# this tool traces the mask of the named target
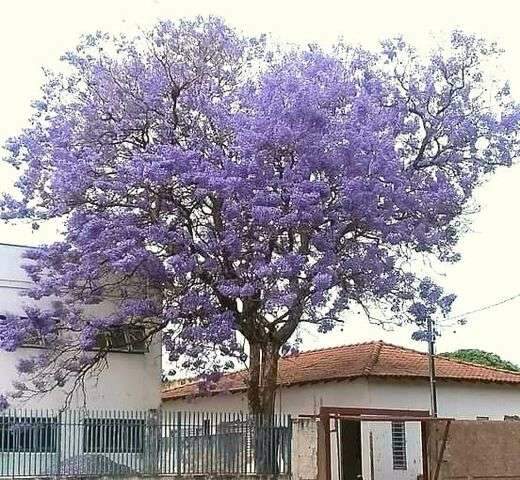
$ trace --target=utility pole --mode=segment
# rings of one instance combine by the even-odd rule
[[[431,409],[431,415],[436,418],[438,413],[437,402],[436,377],[435,370],[435,331],[432,319],[429,316],[427,320],[428,340],[428,346],[429,368],[430,391]]]

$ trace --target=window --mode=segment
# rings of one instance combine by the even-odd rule
[[[144,327],[135,327],[123,327],[113,328],[106,332],[98,334],[96,338],[96,349],[100,349],[119,352],[145,353],[147,351],[146,340],[146,333]]]
[[[46,452],[53,453],[57,452],[57,441],[58,425],[56,417],[5,417],[0,417],[0,451],[7,452]]]
[[[404,422],[392,422],[392,444],[393,466],[393,470],[407,470],[406,444],[406,431]]]
[[[138,419],[109,419],[98,418],[94,419],[85,419],[83,427],[84,432],[83,439],[83,453],[142,453],[144,442],[144,429],[145,425],[144,420]]]

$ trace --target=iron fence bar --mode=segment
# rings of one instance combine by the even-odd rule
[[[114,460],[117,461],[118,466],[113,466],[117,470],[121,470],[125,471],[125,468],[129,453],[133,447],[129,440],[129,435],[130,425],[125,420],[125,416],[124,411],[119,411],[119,410],[114,413],[115,420],[114,421],[114,434],[116,442],[115,454],[114,455]]]
[[[134,470],[139,472],[143,471],[144,467],[143,463],[144,461],[145,449],[145,445],[142,440],[144,432],[142,412],[138,411],[134,411],[132,416],[139,427],[138,434],[141,438],[141,446],[139,449],[139,454],[134,457]]]
[[[195,451],[196,438],[194,430],[193,421],[193,414],[190,410],[187,413],[187,440],[185,444],[187,448],[184,454],[183,458],[186,465],[185,473],[193,474],[193,459]]]
[[[195,474],[197,473],[197,458],[199,450],[198,445],[198,427],[196,421],[196,412],[190,412],[191,437],[191,454],[192,460],[190,463],[190,473]]]
[[[10,447],[9,443],[12,443],[9,431],[10,425],[10,417],[11,413],[9,410],[7,414],[6,431],[8,444],[7,463],[7,470],[6,474],[9,475],[10,471],[10,464],[11,452],[12,448]]]
[[[174,432],[176,439],[174,446],[175,447],[176,455],[176,472],[179,476],[181,473],[180,453],[181,431],[182,413],[178,411],[177,415],[176,424],[176,428]]]
[[[163,465],[165,461],[164,450],[162,447],[163,418],[161,409],[155,414],[157,415],[156,420],[156,433],[155,431],[157,446],[157,463],[156,468],[157,474],[161,474],[161,465]]]
[[[215,460],[216,464],[215,469],[216,469],[216,473],[220,474],[221,472],[220,466],[221,452],[221,412],[215,412],[216,421],[215,448]]]
[[[174,444],[172,440],[172,431],[173,427],[172,420],[172,412],[167,410],[166,420],[165,435],[167,447],[168,447],[167,452],[167,456],[168,458],[167,463],[165,466],[166,471],[162,473],[169,474],[175,473],[172,469],[173,462]]]
[[[144,444],[141,443],[140,447],[134,456],[130,459],[130,466],[133,471],[140,471],[140,464],[142,460],[142,456],[144,451]],[[137,411],[130,411],[130,417],[135,424],[139,426],[138,427],[133,435],[134,436],[139,434],[142,438],[143,432],[142,422],[140,421],[139,412]],[[136,438],[131,441],[138,441]]]
[[[228,417],[227,412],[223,412],[222,416],[224,417],[222,429],[222,437],[221,435],[222,441],[222,473],[228,473],[229,449],[230,448],[229,441],[229,436],[228,427],[229,429],[228,421]]]
[[[286,416],[286,425],[284,431],[284,445],[285,445],[284,449],[285,459],[284,463],[285,467],[284,473],[288,475],[291,471],[291,456],[290,443],[287,439],[292,437],[291,415]]]
[[[121,433],[121,425],[117,419],[116,412],[113,410],[109,410],[109,425],[108,429],[110,449],[112,454],[108,463],[112,475],[115,476],[117,470],[118,448],[118,437]]]
[[[40,422],[39,427],[37,430],[37,434],[39,449],[40,453],[35,458],[33,475],[41,474],[41,460],[43,455],[47,455],[47,448],[44,453],[42,447],[45,438],[48,438],[47,433],[47,427],[48,421],[42,418],[41,413],[37,412],[35,415],[41,423]],[[50,447],[51,453],[54,448],[53,447],[57,448],[56,439],[51,435],[51,443]],[[42,430],[44,434],[42,439]]]
[[[241,471],[240,473],[247,474],[247,458],[248,444],[249,438],[248,440],[247,430],[245,427],[245,422],[248,420],[244,420],[244,415],[242,411],[240,414],[240,430],[242,442],[243,444],[241,450],[241,456],[242,460]]]
[[[5,454],[6,448],[5,444],[6,436],[6,432],[7,428],[6,427],[5,416],[2,416],[0,420],[1,422],[1,429],[0,446],[0,450],[2,454],[2,461],[0,464],[0,475],[4,476],[4,464],[3,459]]]
[[[19,429],[17,425],[17,422],[20,415],[19,411],[15,409],[14,418],[13,435],[15,447],[14,453],[15,459],[13,459],[14,467],[18,476],[20,476],[20,454]]]
[[[70,445],[68,451],[64,452],[63,457],[58,474],[60,474],[63,467],[63,475],[71,475],[76,470],[78,474],[83,474],[85,471],[85,463],[78,451],[79,449],[77,443],[78,429],[78,413],[75,409],[70,412],[67,412],[65,419],[66,424],[64,428],[68,428],[68,433]]]
[[[131,463],[137,452],[139,446],[135,443],[138,438],[134,438],[134,431],[137,425],[131,418],[131,411],[123,411],[121,413],[122,422],[124,427],[124,433],[122,436],[122,445],[120,453],[122,468],[126,471],[131,468]]]

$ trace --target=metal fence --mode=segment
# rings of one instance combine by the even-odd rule
[[[61,476],[91,476],[106,475],[115,476],[221,474],[286,474],[290,472],[292,430],[290,416],[278,415],[266,418],[252,416],[244,413],[179,412],[161,411],[111,411],[69,410],[60,412],[36,410],[13,410],[0,414],[0,477]]]

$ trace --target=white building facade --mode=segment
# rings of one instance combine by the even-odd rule
[[[65,475],[136,471],[146,468],[152,457],[148,449],[147,426],[161,404],[161,344],[158,336],[147,345],[143,342],[139,347],[130,346],[123,351],[109,351],[103,369],[86,377],[83,385],[68,396],[71,385],[23,400],[11,400],[10,410],[0,412],[0,476],[18,476]],[[22,266],[29,261],[23,256],[28,247],[0,244],[0,315],[24,315],[24,305],[33,305],[43,308],[52,307],[52,301],[48,299],[36,302],[21,294],[32,285]],[[17,364],[20,359],[34,356],[41,352],[45,345],[22,346],[13,352],[0,351],[0,393],[4,394],[13,390],[12,383],[18,380]],[[110,302],[101,302],[95,309],[110,312]]]
[[[160,339],[156,338],[147,348],[137,352],[109,352],[107,366],[99,375],[95,374],[87,382],[84,390],[75,394],[70,405],[71,408],[106,409],[156,409],[160,407],[161,373],[161,350]],[[19,295],[31,286],[31,282],[22,266],[29,261],[22,256],[28,247],[0,244],[0,314],[24,315],[23,306],[34,303],[32,299]],[[0,392],[12,391],[12,382],[17,380],[16,364],[18,360],[38,353],[37,348],[23,347],[13,352],[0,351]],[[22,403],[13,402],[13,407],[47,409],[59,409],[63,407],[65,393],[58,390]],[[49,306],[49,301],[43,300],[35,305],[45,308]],[[102,308],[111,308],[106,303]]]

